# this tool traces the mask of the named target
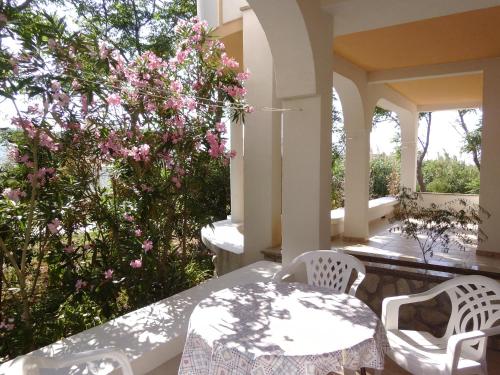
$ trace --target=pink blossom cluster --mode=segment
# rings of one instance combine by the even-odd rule
[[[52,81],[51,86],[52,93],[52,97],[56,105],[57,105],[61,107],[66,107],[69,105],[70,101],[70,96],[62,91],[61,86],[61,84],[57,81]]]
[[[52,234],[57,234],[62,228],[62,222],[57,218],[56,218],[52,220],[47,226],[49,230]]]
[[[38,139],[40,146],[44,147],[53,152],[57,151],[59,148],[59,144],[56,143],[51,136],[47,134],[44,130],[36,128],[31,120],[27,118],[19,117],[15,117],[10,121],[15,125],[23,129],[30,139]]]
[[[130,223],[135,221],[135,219],[132,215],[128,213],[124,213],[124,215],[123,216],[125,221],[130,222]]]
[[[4,330],[10,331],[14,329],[15,328],[14,319],[12,318],[8,318],[10,319],[0,321],[0,329],[6,329]]]
[[[136,161],[140,161],[147,162],[150,160],[150,146],[147,144],[140,144],[142,145],[132,147],[128,154],[131,157]]]
[[[81,290],[87,287],[88,285],[88,283],[87,282],[80,279],[78,279],[75,284],[75,289],[77,293]]]
[[[112,269],[108,269],[102,274],[104,274],[104,278],[105,280],[109,280],[113,278],[114,270]]]
[[[51,180],[55,178],[55,169],[51,167],[47,168],[43,167],[38,169],[39,170],[35,173],[29,173],[27,176],[28,181],[33,185],[38,184],[36,185],[43,186],[44,186],[47,181],[47,180]]]
[[[14,202],[19,202],[19,201],[22,197],[26,197],[27,195],[26,193],[22,191],[18,188],[17,189],[5,188],[2,193],[3,196],[8,199]]]
[[[134,269],[137,269],[142,267],[142,260],[140,259],[135,259],[130,262],[130,267]]]
[[[206,132],[205,138],[209,145],[209,151],[208,149],[209,154],[212,158],[216,158],[224,154],[225,150],[225,141],[224,139],[220,140],[219,139],[218,135],[214,132],[210,130]]]
[[[145,253],[147,253],[153,249],[153,242],[150,240],[145,240],[142,245],[142,247]]]
[[[227,93],[234,98],[240,99],[244,97],[247,93],[247,91],[245,87],[240,87],[236,85],[231,85],[225,86],[225,85],[221,88]]]
[[[231,69],[235,69],[239,68],[239,64],[235,59],[228,56],[225,52],[221,54],[221,61],[223,66],[228,68]]]

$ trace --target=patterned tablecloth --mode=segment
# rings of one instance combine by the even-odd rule
[[[331,372],[338,372],[345,368],[355,370],[365,367],[383,370],[384,353],[387,348],[387,341],[384,328],[377,316],[361,300],[346,294],[333,294],[331,290],[319,288],[297,283],[255,283],[222,290],[201,301],[191,315],[188,332],[179,370],[180,375],[325,375]]]

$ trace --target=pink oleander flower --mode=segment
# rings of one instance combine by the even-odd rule
[[[137,237],[141,237],[142,235],[142,231],[141,229],[137,229],[134,231],[134,235]]]
[[[235,69],[239,67],[239,64],[235,59],[228,57],[226,53],[224,53],[226,52],[222,53],[221,58],[222,65],[231,69]]]
[[[80,83],[79,83],[75,78],[72,82],[71,86],[73,90],[79,90],[81,87]]]
[[[107,280],[114,278],[113,277],[114,270],[112,269],[107,269],[109,270],[104,271],[104,278]]]
[[[88,100],[86,95],[82,95],[81,98],[81,104],[82,108],[81,110],[83,115],[87,114],[88,110]]]
[[[110,51],[107,47],[105,43],[101,43],[99,47],[99,57],[102,59],[106,59],[109,55]]]
[[[59,145],[56,143],[54,141],[50,136],[45,133],[41,133],[39,139],[39,140],[41,146],[46,148],[53,152],[58,150],[59,149]]]
[[[74,253],[75,252],[75,248],[71,245],[69,245],[63,248],[63,249],[65,253],[70,254]]]
[[[6,198],[12,201],[17,203],[21,198],[22,197],[26,197],[26,193],[22,191],[19,188],[15,189],[7,188],[3,191],[2,195]]]
[[[82,289],[86,287],[88,284],[87,282],[80,279],[78,279],[75,284],[76,293],[77,292],[78,292]]]
[[[56,218],[52,220],[52,222],[47,225],[48,228],[51,233],[54,234],[58,233],[61,228],[62,222],[57,218]]]
[[[115,93],[108,96],[107,99],[108,104],[118,106],[116,105],[120,105],[121,101],[121,99],[119,95]]]
[[[15,327],[14,320],[13,318],[9,318],[7,321],[7,322],[4,320],[0,322],[0,329],[4,329],[8,331],[10,331],[14,329]]]
[[[136,161],[149,161],[149,156],[150,146],[147,144],[143,144],[138,147],[133,147],[130,151],[129,156],[134,157],[132,158]]]
[[[225,133],[226,131],[226,126],[225,124],[221,122],[217,122],[215,125],[216,130],[222,133]]]
[[[171,180],[179,190],[180,186],[181,188],[181,183],[179,178],[177,176],[173,176],[171,179]]]
[[[142,266],[142,261],[139,259],[135,259],[130,262],[130,266],[135,269],[141,268]]]
[[[179,93],[182,89],[182,85],[180,81],[175,80],[170,83],[170,89],[174,92]]]
[[[238,73],[236,78],[241,82],[248,80],[250,76],[250,72],[247,70],[244,72],[242,72]]]
[[[150,240],[145,240],[142,245],[143,250],[147,253],[153,249],[153,242]]]
[[[131,215],[127,213],[124,213],[123,218],[124,216],[124,219],[128,222],[134,222],[135,218]]]

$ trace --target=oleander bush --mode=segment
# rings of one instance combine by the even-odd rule
[[[249,74],[238,70],[238,63],[227,55],[221,42],[211,38],[206,25],[195,18],[177,22],[173,44],[175,52],[172,58],[147,51],[135,56],[83,32],[69,32],[63,21],[45,14],[30,14],[34,28],[23,22],[24,12],[15,13],[4,7],[0,17],[0,32],[15,39],[19,49],[9,49],[3,46],[0,55],[1,95],[17,112],[11,122],[16,128],[8,132],[4,140],[10,146],[10,161],[0,168],[0,267],[2,274],[0,285],[0,362],[93,326],[197,284],[210,275],[211,260],[199,242],[200,227],[226,215],[228,206],[228,162],[234,154],[226,145],[227,119],[239,120],[252,109],[246,105],[244,83]]]

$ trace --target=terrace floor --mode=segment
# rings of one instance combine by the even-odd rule
[[[365,243],[356,243],[343,241],[342,238],[332,239],[332,248],[342,248],[358,255],[364,255],[372,257],[382,257],[386,259],[419,263],[423,262],[422,254],[417,242],[415,240],[405,238],[399,233],[390,232],[389,230],[393,225],[386,219],[382,219],[371,222],[370,226],[370,239]],[[500,271],[500,258],[485,257],[476,255],[475,246],[469,246],[465,251],[452,246],[448,252],[444,252],[438,247],[434,254],[429,260],[429,264],[446,267],[454,267],[476,271],[494,272],[497,273]]]

